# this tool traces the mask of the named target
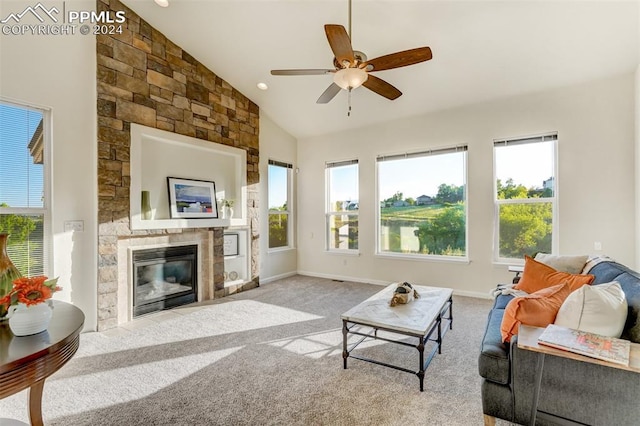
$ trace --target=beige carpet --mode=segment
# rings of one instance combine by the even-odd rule
[[[43,413],[46,425],[406,425],[483,425],[477,360],[480,342],[491,301],[454,296],[454,328],[445,335],[442,354],[436,355],[426,372],[424,393],[419,391],[419,381],[414,375],[351,359],[347,371],[342,368],[342,339],[340,314],[381,289],[374,285],[295,276],[196,308],[182,308],[138,322],[139,327],[102,333],[86,333],[81,336],[81,347],[75,357],[45,383]],[[368,355],[401,364],[412,369],[417,366],[417,350],[375,341],[363,349]],[[0,401],[0,416],[26,420],[26,391]]]

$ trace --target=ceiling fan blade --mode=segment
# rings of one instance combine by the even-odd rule
[[[325,27],[325,31],[328,41],[338,63],[342,66],[345,60],[352,64],[355,60],[350,38],[344,27],[341,25],[327,24]]]
[[[392,85],[381,79],[369,74],[367,80],[363,84],[363,86],[376,93],[391,100],[394,100],[401,96],[402,92],[400,91]]]
[[[315,103],[321,104],[325,104],[332,100],[340,91],[342,89],[337,84],[333,83],[323,92],[323,93],[318,99]]]
[[[426,61],[432,59],[432,53],[430,47],[420,47],[375,58],[364,63],[362,67],[366,69],[370,72],[380,71],[407,66]],[[370,65],[374,68],[369,69]]]
[[[287,69],[285,70],[271,70],[271,75],[322,75],[331,73],[336,71],[333,69]]]

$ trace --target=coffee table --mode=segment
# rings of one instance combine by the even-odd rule
[[[443,319],[448,322],[448,329],[452,328],[453,317],[452,312],[452,289],[413,285],[420,297],[407,304],[390,307],[390,301],[398,283],[392,283],[381,291],[344,313],[341,317],[343,324],[343,368],[347,369],[347,361],[349,357],[418,375],[420,383],[420,392],[424,387],[424,373],[436,352],[441,353],[442,338],[447,331],[447,327],[442,327]],[[414,347],[418,350],[419,361],[418,370],[414,370],[358,355],[352,352],[363,342],[369,339],[380,340],[405,346]],[[377,335],[380,330],[404,336],[414,337],[418,339],[417,344],[413,344],[403,340],[398,340],[384,337]],[[359,340],[349,345],[348,340],[349,335],[361,336]],[[425,355],[425,345],[430,341],[435,343],[434,347]]]

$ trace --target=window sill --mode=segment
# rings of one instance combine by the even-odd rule
[[[350,256],[356,257],[360,256],[360,252],[357,250],[325,250],[325,254],[331,255]]]
[[[290,251],[294,251],[297,249],[294,247],[282,247],[278,248],[271,248],[267,250],[267,254],[278,253],[282,253]]]
[[[389,253],[375,253],[374,257],[390,259],[426,262],[460,263],[463,264],[470,264],[471,262],[468,257],[436,256],[420,255],[401,254]]]

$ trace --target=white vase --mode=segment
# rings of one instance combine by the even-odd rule
[[[12,306],[9,311],[9,327],[15,336],[26,336],[40,333],[48,328],[52,315],[52,310],[47,302],[30,306],[20,303],[16,306]]]

